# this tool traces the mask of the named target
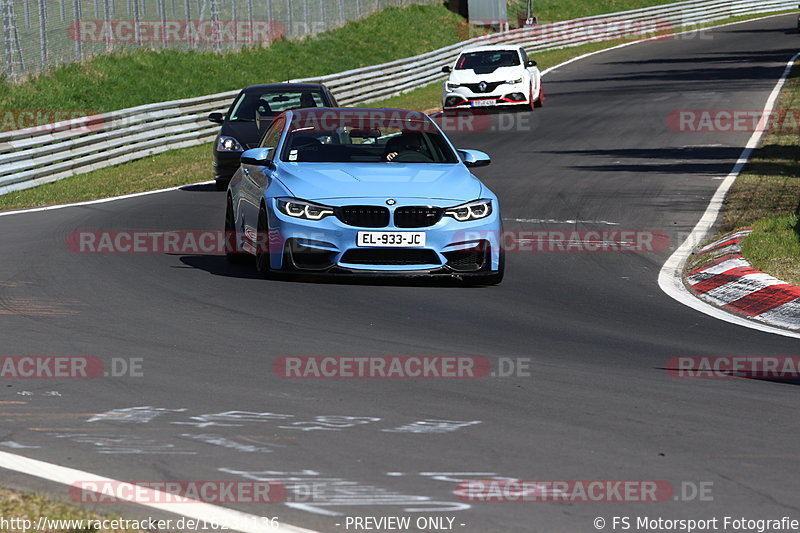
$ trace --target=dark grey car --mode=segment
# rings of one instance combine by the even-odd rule
[[[208,120],[222,125],[221,129],[213,144],[213,167],[217,190],[225,190],[232,176],[239,167],[241,152],[258,146],[261,137],[276,116],[285,110],[318,107],[338,107],[336,100],[330,91],[323,84],[282,83],[250,86],[243,89],[236,97],[226,113],[210,113]]]

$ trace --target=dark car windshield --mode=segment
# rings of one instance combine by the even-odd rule
[[[250,91],[242,93],[233,106],[228,120],[235,121],[255,121],[257,112],[264,117],[274,116],[285,110],[312,107],[322,107],[326,105],[321,92],[316,90],[292,90],[274,91],[263,92],[257,91]]]
[[[382,163],[457,163],[459,159],[437,127],[427,118],[420,119],[418,113],[408,119],[401,114],[387,115],[379,113],[343,113],[330,111],[326,113],[314,114],[293,118],[280,160],[290,162]]]
[[[469,69],[476,70],[493,70],[497,68],[504,67],[516,66],[520,64],[520,58],[518,53],[513,50],[502,50],[498,51],[488,51],[468,52],[461,55],[458,60],[456,66],[456,70],[465,70]]]

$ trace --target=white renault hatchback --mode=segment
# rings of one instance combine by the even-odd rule
[[[462,51],[454,65],[442,67],[442,71],[450,75],[443,85],[442,98],[444,110],[478,107],[513,106],[527,105],[532,108],[541,106],[544,100],[541,82],[541,74],[534,61],[530,60],[522,47],[513,45],[489,45],[469,48]]]

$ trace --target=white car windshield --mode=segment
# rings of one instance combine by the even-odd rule
[[[459,159],[435,125],[428,119],[423,120],[404,118],[399,113],[388,117],[379,111],[374,113],[325,111],[317,114],[307,114],[293,119],[280,159],[289,162],[386,163],[457,163]]]
[[[456,70],[467,70],[486,71],[490,72],[501,67],[511,67],[520,65],[521,61],[518,53],[513,50],[502,50],[498,51],[487,51],[467,52],[462,54],[459,58],[456,64]]]

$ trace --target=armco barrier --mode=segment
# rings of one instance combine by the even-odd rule
[[[220,126],[206,120],[208,112],[225,110],[238,90],[211,95],[140,106],[47,126],[0,133],[0,194],[31,187],[173,149],[203,144],[213,139]],[[324,76],[293,81],[324,83],[333,91],[342,106],[373,102],[431,83],[443,77],[441,67],[453,62],[461,49],[468,45],[497,42],[520,44],[533,53],[629,36],[631,27],[649,34],[666,30],[679,30],[736,16],[764,13],[797,8],[797,0],[691,0],[677,3],[547,24],[479,37],[413,57]]]

